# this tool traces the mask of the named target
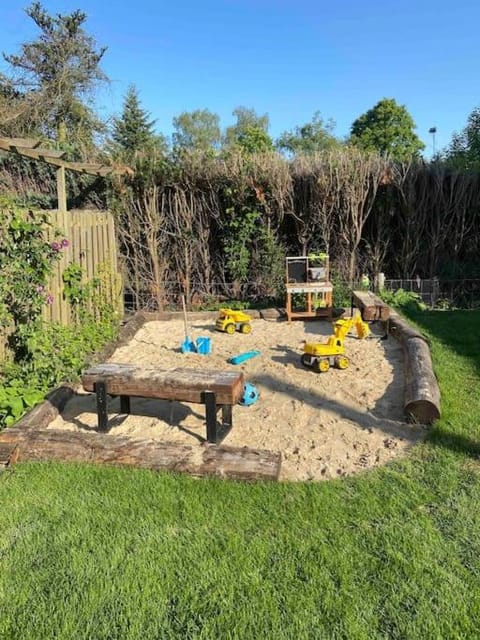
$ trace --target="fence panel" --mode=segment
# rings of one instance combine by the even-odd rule
[[[61,257],[55,266],[49,285],[49,290],[53,298],[53,304],[45,306],[42,317],[47,321],[55,321],[67,325],[71,323],[69,306],[63,295],[64,286],[62,275],[66,267],[72,263],[80,265],[84,272],[85,281],[89,281],[99,275],[99,267],[103,267],[105,274],[105,282],[101,282],[106,289],[109,302],[115,305],[121,315],[123,311],[123,297],[118,265],[115,232],[112,214],[107,212],[80,210],[67,211],[69,212],[52,211],[49,215],[51,225],[50,236],[59,235],[66,238],[69,242],[68,247],[62,250]]]

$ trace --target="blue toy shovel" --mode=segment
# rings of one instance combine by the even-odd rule
[[[185,338],[180,347],[182,353],[196,353],[196,345],[194,341],[190,339],[189,335],[187,320],[187,315],[186,308],[185,297],[186,296],[182,295],[182,302],[184,321],[185,334]]]
[[[228,360],[228,362],[235,365],[240,364],[254,357],[258,356],[261,352],[258,350],[253,350],[251,351],[245,352],[232,357]]]

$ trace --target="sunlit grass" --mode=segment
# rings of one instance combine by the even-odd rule
[[[0,476],[0,638],[120,638],[244,638],[477,638],[480,616],[480,387],[478,333],[480,313],[424,313],[415,319],[431,335],[435,366],[442,390],[443,415],[424,444],[415,447],[409,457],[386,468],[348,479],[316,484],[247,484],[158,474],[146,471],[59,464],[24,464]]]

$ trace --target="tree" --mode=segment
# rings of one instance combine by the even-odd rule
[[[225,146],[231,148],[237,146],[248,153],[261,152],[267,151],[273,149],[273,142],[268,134],[269,122],[268,114],[258,115],[254,109],[241,106],[234,108],[233,114],[236,119],[235,124],[227,128],[225,134]]]
[[[273,144],[272,140],[266,131],[258,127],[253,126],[249,126],[238,136],[237,143],[238,147],[244,152],[248,154],[255,153],[264,153],[273,150]]]
[[[189,112],[184,112],[173,119],[173,123],[175,130],[173,134],[173,146],[177,149],[183,149],[196,150],[205,152],[216,150],[219,146],[221,141],[220,120],[218,115],[206,109]]]
[[[26,10],[26,14],[34,21],[41,33],[36,40],[21,45],[19,54],[2,55],[10,67],[10,74],[0,76],[0,85],[16,90],[20,96],[18,106],[27,110],[30,115],[30,128],[51,137],[65,139],[67,132],[72,140],[80,139],[91,142],[94,134],[101,129],[101,124],[92,107],[92,92],[97,83],[106,82],[107,78],[99,66],[107,48],[98,48],[94,39],[86,33],[83,27],[86,20],[86,14],[78,10],[66,15],[58,14],[52,16],[42,6],[40,2],[33,2]]]
[[[446,151],[445,156],[448,163],[459,169],[465,170],[480,169],[480,107],[476,107],[471,113],[468,118],[466,127],[459,133],[455,133],[449,146]]]
[[[307,154],[311,154],[340,147],[340,142],[333,134],[335,124],[333,120],[324,121],[319,112],[315,112],[311,121],[301,126],[297,126],[292,130],[284,132],[277,141],[276,146],[280,149],[292,155]]]
[[[128,89],[124,101],[122,116],[114,119],[113,132],[112,137],[118,148],[127,158],[132,158],[135,152],[141,151],[156,145],[165,148],[166,144],[163,137],[155,135],[153,128],[156,121],[150,119],[149,113],[142,108],[140,102],[137,89],[132,84]]]
[[[413,131],[417,127],[405,106],[398,105],[394,99],[382,99],[371,109],[355,120],[351,128],[351,143],[367,151],[376,151],[382,154],[389,154],[392,159],[403,162],[416,158],[425,146]]]

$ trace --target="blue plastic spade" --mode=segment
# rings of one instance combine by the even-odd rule
[[[262,353],[258,350],[254,350],[246,352],[245,352],[232,357],[227,361],[230,363],[236,365],[240,364],[248,360],[261,354]]]

